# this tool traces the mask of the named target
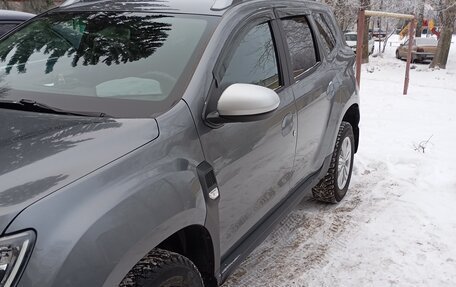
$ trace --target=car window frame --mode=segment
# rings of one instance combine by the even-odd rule
[[[284,49],[280,47],[278,39],[275,31],[277,28],[274,23],[275,18],[272,11],[262,11],[264,12],[248,18],[236,27],[225,42],[229,44],[224,46],[221,52],[220,52],[213,71],[214,80],[216,81],[217,89],[221,88],[219,86],[225,74],[227,68],[224,64],[229,61],[234,55],[235,49],[243,38],[255,27],[264,23],[268,23],[271,33],[272,39],[275,45],[276,57],[279,79],[281,86],[273,90],[278,93],[286,87],[285,76],[283,66],[283,61],[280,49]]]
[[[313,10],[311,13],[310,17],[315,30],[313,31],[318,31],[318,38],[320,48],[326,56],[327,60],[331,62],[334,58],[340,42],[339,37],[340,39],[340,35],[335,27],[331,16],[328,15],[327,11],[321,10]],[[323,41],[325,41],[318,28],[317,20],[315,18],[316,15],[320,15],[325,22],[329,22],[330,23],[326,23],[335,41],[334,48],[328,53],[324,47]],[[324,16],[326,16],[326,20]]]
[[[321,47],[319,36],[317,36],[315,31],[316,27],[314,21],[312,17],[312,12],[310,9],[302,7],[297,7],[289,8],[281,7],[274,9],[278,24],[278,32],[282,42],[284,57],[286,59],[288,70],[287,76],[289,80],[291,85],[301,81],[308,77],[317,71],[323,63],[325,54]],[[313,34],[314,39],[314,43],[316,54],[318,61],[314,66],[305,71],[299,75],[295,77],[293,74],[293,69],[291,57],[289,50],[285,32],[283,26],[282,19],[287,18],[300,17],[302,16],[306,17],[310,28]]]
[[[230,32],[224,43],[222,50],[218,54],[214,67],[212,70],[212,82],[206,96],[202,116],[204,122],[211,128],[220,128],[224,124],[215,124],[209,123],[206,119],[209,114],[216,111],[217,103],[223,92],[222,88],[220,85],[227,68],[223,65],[227,58],[234,55],[234,47],[236,47],[239,41],[252,29],[256,26],[266,22],[269,22],[271,34],[276,50],[276,57],[279,76],[279,80],[281,81],[281,86],[274,90],[279,96],[282,91],[291,85],[288,68],[289,70],[288,62],[285,56],[285,52],[276,17],[272,9],[265,9],[252,14],[244,19],[233,29]]]

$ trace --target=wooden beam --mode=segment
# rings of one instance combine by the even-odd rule
[[[356,59],[356,77],[358,88],[360,87],[361,73],[362,56],[363,52],[364,37],[365,25],[365,10],[361,9],[360,8],[358,15],[357,34],[357,38]]]
[[[409,33],[408,53],[407,57],[406,72],[404,84],[404,90],[403,95],[407,95],[408,94],[408,90],[410,79],[410,67],[412,59],[412,51],[414,42],[415,28],[416,25],[415,20],[412,20],[410,24]]]
[[[415,17],[414,15],[406,14],[392,13],[388,12],[374,11],[366,10],[365,12],[365,16],[385,17],[395,18],[413,20],[411,19],[415,19]]]

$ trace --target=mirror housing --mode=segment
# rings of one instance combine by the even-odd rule
[[[233,84],[226,89],[222,94],[217,104],[217,111],[209,114],[206,119],[211,123],[218,124],[240,122],[249,122],[261,120],[268,118],[276,111],[280,104],[280,98],[276,92],[268,88],[256,85],[248,84]]]

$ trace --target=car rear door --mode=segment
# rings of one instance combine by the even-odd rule
[[[317,32],[309,11],[302,9],[285,9],[275,11],[280,18],[281,27],[289,61],[292,88],[296,101],[298,115],[297,134],[297,147],[292,185],[296,186],[321,167],[324,159],[320,154],[320,150],[330,115],[331,103],[334,92],[332,83],[335,73],[331,68],[335,55],[335,45],[333,37],[323,28]],[[325,46],[326,53],[317,47]],[[324,37],[319,38],[319,33],[325,33]]]
[[[267,87],[276,91],[280,98],[280,105],[272,117],[259,121],[243,123],[231,123],[200,131],[200,136],[207,161],[213,166],[220,192],[219,212],[220,222],[220,254],[225,257],[235,248],[237,243],[256,227],[267,214],[289,193],[296,143],[294,133],[296,126],[296,111],[293,94],[285,77],[286,71],[283,70],[282,62],[283,46],[275,41],[274,33],[277,29],[277,24],[272,21],[274,16],[273,11],[264,11],[240,26],[242,27],[230,37],[214,71],[215,78],[213,87],[209,94],[208,103],[216,103],[222,92],[231,84],[240,83],[254,84]]]

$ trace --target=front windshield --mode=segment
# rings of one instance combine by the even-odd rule
[[[39,18],[0,42],[0,87],[3,91],[0,96],[4,98],[14,98],[14,94],[20,93],[21,97],[44,100],[47,104],[73,110],[77,110],[96,102],[108,109],[113,100],[126,100],[159,103],[167,102],[176,93],[184,75],[184,71],[190,62],[207,29],[208,21],[201,17],[177,16],[127,12],[117,13],[109,12],[79,13],[55,13]],[[61,104],[68,101],[77,102],[76,106]]]

